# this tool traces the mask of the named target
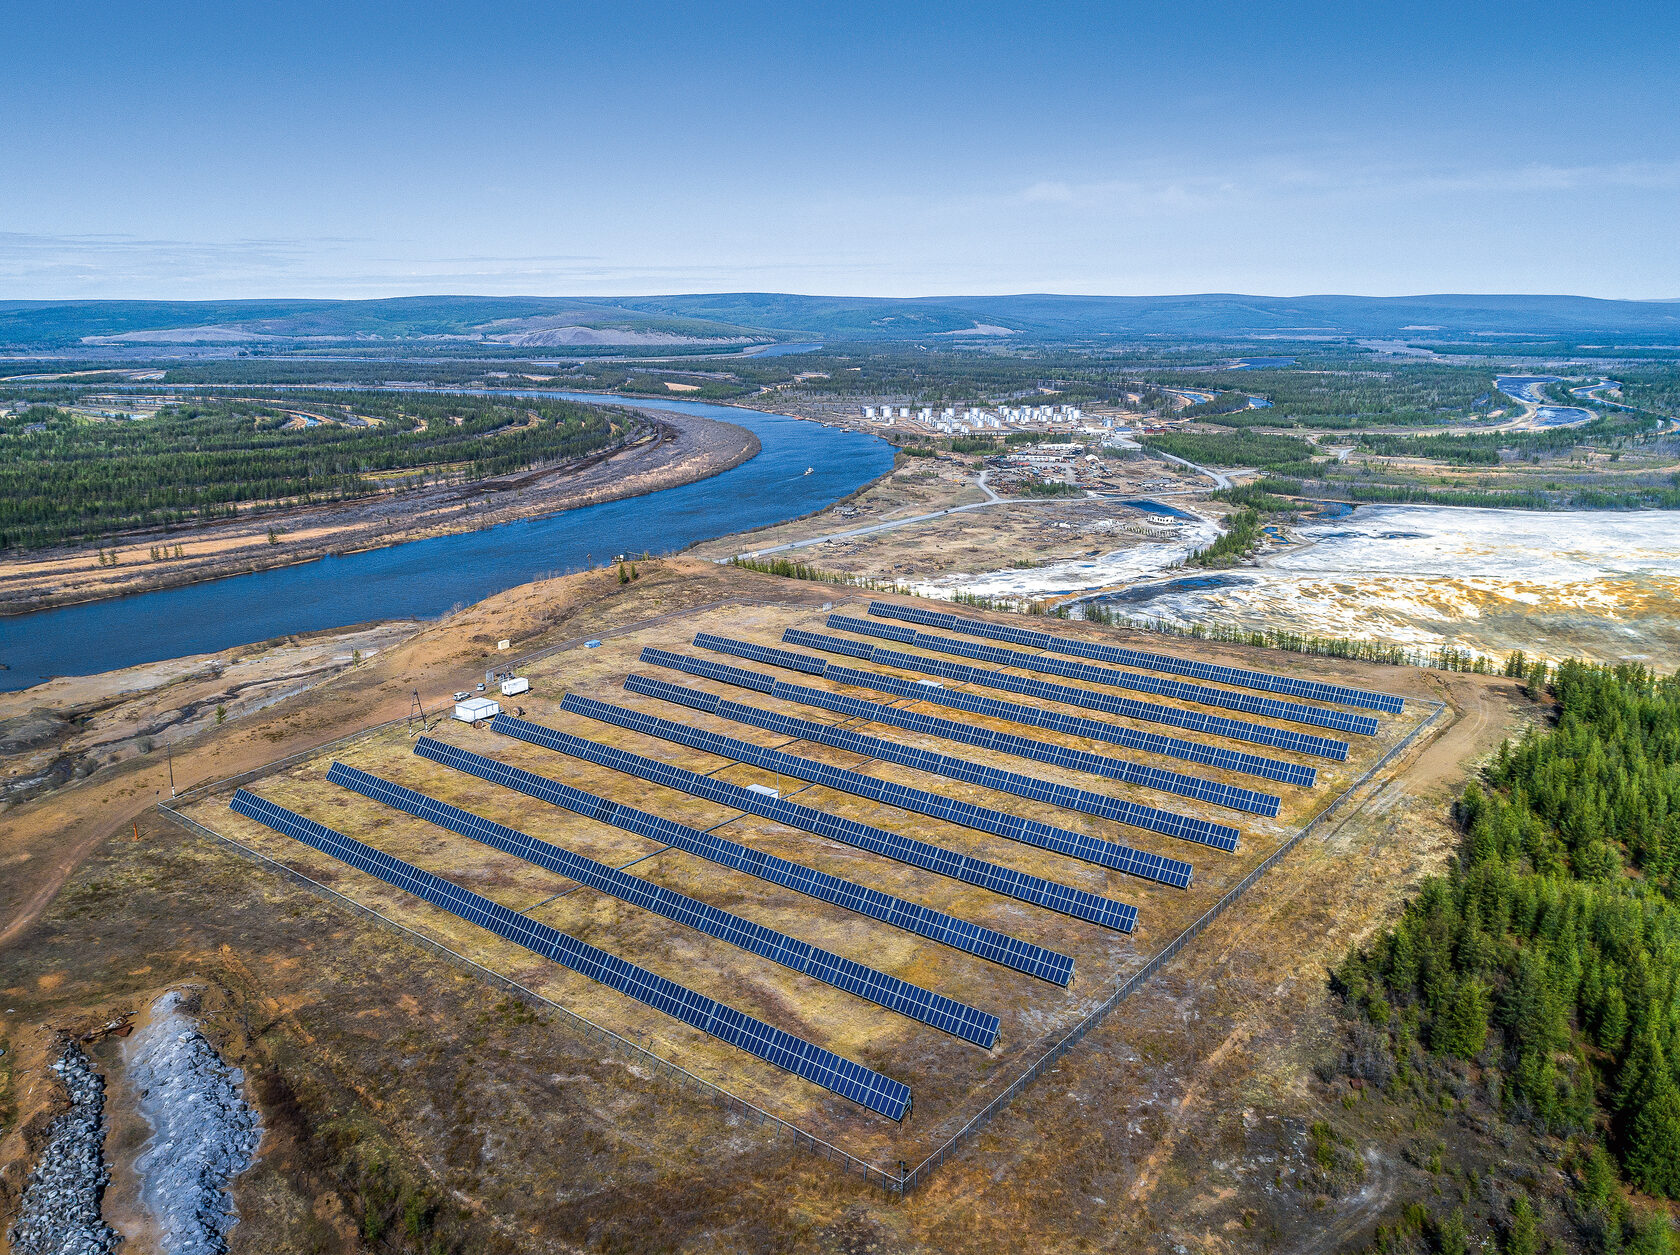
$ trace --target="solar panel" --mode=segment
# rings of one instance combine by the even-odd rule
[[[649,647],[641,652],[642,661],[746,687],[786,701],[815,706],[841,714],[966,743],[1134,784],[1180,794],[1242,811],[1274,817],[1280,812],[1279,797],[1062,746],[805,686],[793,685],[741,668]]]
[[[528,919],[495,902],[241,789],[230,800],[231,809],[536,953],[878,1113],[901,1121],[911,1105],[911,1091],[903,1084],[553,928]]]
[[[842,684],[871,688],[903,697],[954,707],[968,712],[1122,746],[1309,788],[1317,782],[1315,768],[1056,712],[1004,702],[992,698],[832,664],[819,658],[701,633],[694,642],[705,648],[799,669]]]
[[[868,613],[1062,653],[1237,686],[1285,694],[1309,700],[1325,701],[1400,714],[1404,700],[1399,696],[1126,649],[914,607],[872,601]]]
[[[1034,654],[957,638],[921,632],[891,624],[836,614],[828,617],[827,627],[892,640],[939,652],[1177,699],[1360,735],[1375,735],[1379,726],[1376,718],[1318,706],[1312,706],[1225,689],[1212,688],[1162,676],[1128,672],[1046,654]]]
[[[1066,956],[955,917],[762,852],[718,836],[604,799],[539,775],[424,736],[414,746],[417,755],[755,877],[771,882],[976,956],[1064,986],[1072,980],[1073,960]]]
[[[1078,833],[883,780],[873,776],[712,733],[575,694],[568,694],[562,701],[562,709],[808,781],[1025,844],[1078,857],[1120,871],[1159,879],[1156,856]]]
[[[985,1048],[995,1045],[999,1029],[998,1018],[692,898],[341,763],[335,762],[327,773],[329,781],[672,920]]]
[[[1136,927],[1135,907],[881,829],[778,798],[770,798],[752,790],[510,716],[498,715],[491,723],[492,730],[772,820],[1009,897],[1127,933]]]
[[[1055,805],[1163,834],[1234,848],[1239,835],[1236,829],[1083,790],[1077,790],[918,749],[846,729],[731,702],[716,695],[645,676],[631,675],[623,682],[626,689],[774,732]],[[1022,825],[1015,839],[1157,882],[1187,889],[1194,871],[1190,864],[1052,826],[1004,815],[1004,820]]]
[[[1345,742],[1266,725],[1255,724],[1173,706],[1166,706],[948,661],[919,654],[912,654],[798,629],[784,631],[783,642],[850,655],[881,665],[933,674],[944,678],[1101,711],[1125,717],[1187,728],[1208,735],[1234,739],[1345,761],[1349,749]]]

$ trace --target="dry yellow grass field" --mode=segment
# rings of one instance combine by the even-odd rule
[[[919,1162],[1255,866],[1419,728],[1434,707],[1418,672],[1364,668],[1278,653],[1265,657],[1269,670],[1346,679],[1425,699],[1381,720],[1377,737],[1351,737],[1348,761],[1339,763],[1070,707],[1051,707],[1126,726],[1317,766],[1320,782],[1311,790],[986,719],[929,703],[914,709],[1279,795],[1284,803],[1276,821],[879,725],[848,724],[867,734],[1241,828],[1242,842],[1234,854],[805,742],[627,692],[621,681],[634,671],[831,725],[840,716],[642,663],[637,655],[650,645],[771,672],[765,665],[712,655],[689,643],[702,630],[777,645],[786,627],[825,630],[821,611],[740,605],[703,610],[613,637],[596,649],[567,649],[525,667],[532,691],[511,700],[539,723],[735,783],[770,785],[801,803],[1137,906],[1140,926],[1127,936],[473,726],[434,722],[430,735],[591,792],[943,911],[1074,957],[1076,979],[1064,989],[441,766],[412,753],[417,728],[377,729],[248,784],[253,792],[910,1085],[915,1108],[899,1126],[246,819],[226,808],[231,789],[214,790],[184,809],[191,818],[321,882],[866,1161],[885,1167]],[[615,867],[633,863],[633,873],[997,1015],[1003,1023],[998,1045],[988,1052],[697,932],[326,782],[336,759]],[[731,761],[560,710],[565,693],[575,692],[703,729],[1194,863],[1195,880],[1187,892]],[[783,671],[777,677],[887,703],[892,697]],[[1226,652],[1175,640],[1162,651],[1213,656]],[[1057,632],[1101,636],[1099,629],[1051,622]],[[1372,787],[1406,768],[1403,754],[1382,770]],[[1045,705],[1027,697],[976,690],[1026,705]],[[861,615],[861,600],[835,607]]]

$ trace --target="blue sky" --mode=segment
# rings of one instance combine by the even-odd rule
[[[378,296],[428,292],[600,294],[751,290],[899,295],[1014,292],[1570,292],[1604,296],[1680,298],[1680,5],[1642,4],[940,4],[357,4],[9,5],[0,86],[0,299],[78,297]]]

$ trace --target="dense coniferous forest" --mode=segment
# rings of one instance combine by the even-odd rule
[[[104,536],[124,529],[230,516],[241,506],[295,504],[351,498],[444,477],[477,478],[571,460],[600,450],[623,436],[637,421],[626,412],[556,401],[507,401],[407,393],[298,393],[279,398],[189,398],[139,420],[99,420],[47,405],[0,417],[0,549],[18,549]]]
[[[1425,504],[1500,509],[1544,510],[1559,509],[1680,509],[1680,475],[1669,476],[1667,483],[1636,483],[1620,488],[1567,487],[1553,484],[1545,488],[1466,488],[1432,487],[1415,483],[1361,480],[1332,473],[1328,464],[1305,467],[1276,468],[1280,471],[1256,481],[1253,486],[1263,493],[1285,496],[1335,500],[1355,504]],[[1312,475],[1324,476],[1315,483]]]
[[[1457,804],[1463,844],[1446,874],[1426,881],[1397,926],[1350,953],[1331,979],[1348,1016],[1345,1071],[1397,1101],[1430,1103],[1444,1081],[1472,1085],[1504,1118],[1568,1140],[1564,1163],[1576,1191],[1569,1217],[1596,1250],[1667,1249],[1666,1234],[1630,1211],[1617,1182],[1651,1195],[1680,1199],[1680,681],[1633,666],[1601,667],[1566,661],[1551,680],[1557,724],[1506,746]],[[1540,693],[1547,669],[1517,657],[1507,669]]]
[[[1381,455],[1422,458],[1457,465],[1498,465],[1504,453],[1514,458],[1566,454],[1581,446],[1614,448],[1654,433],[1664,425],[1659,419],[1610,414],[1578,427],[1498,432],[1409,436],[1381,433],[1363,433],[1357,438],[1360,447]]]
[[[1317,450],[1307,442],[1291,436],[1245,432],[1229,434],[1171,432],[1143,437],[1140,442],[1145,448],[1153,449],[1200,464],[1233,467],[1253,467],[1288,473],[1298,467],[1309,466]]]

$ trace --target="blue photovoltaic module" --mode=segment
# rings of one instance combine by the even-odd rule
[[[911,1091],[903,1084],[550,927],[531,920],[499,904],[239,788],[229,805],[233,810],[399,888],[566,967],[878,1113],[901,1121],[911,1105]]]
[[[692,898],[347,765],[335,761],[328,772],[329,781],[679,923],[990,1050],[999,1032],[998,1018]]]

